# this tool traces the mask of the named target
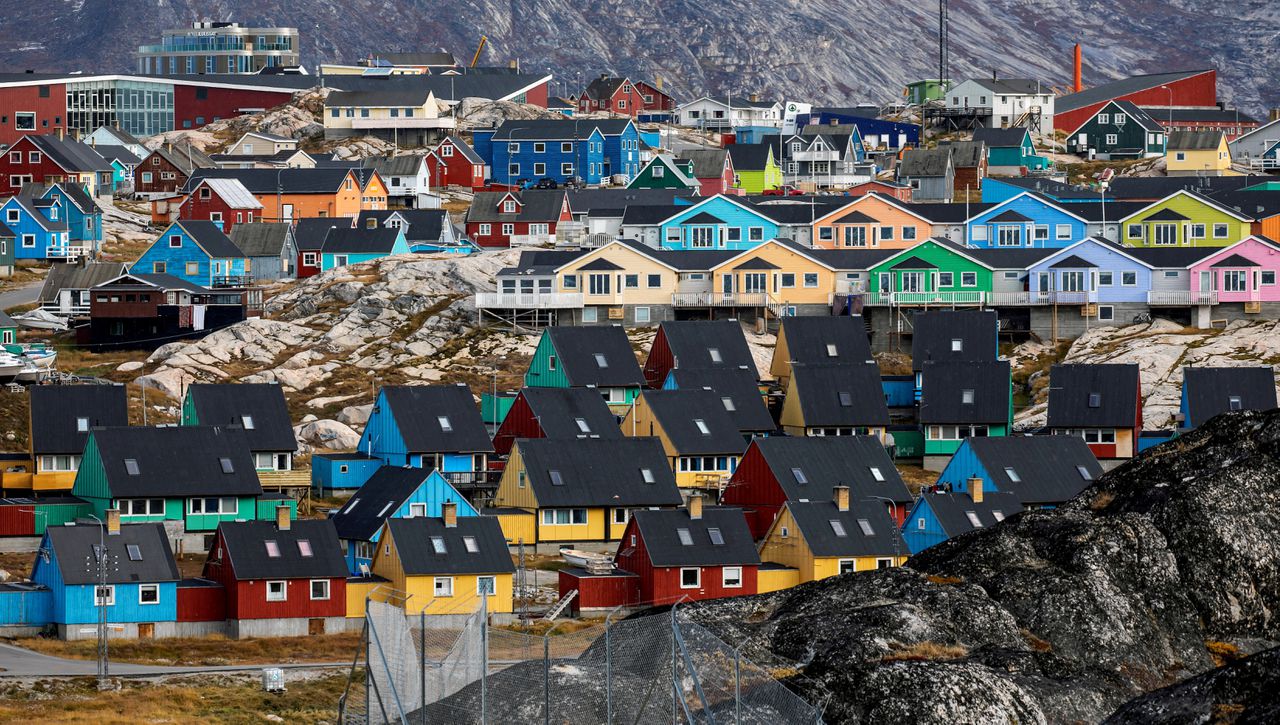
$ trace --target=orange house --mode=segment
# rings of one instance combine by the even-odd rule
[[[321,167],[317,168],[254,169],[203,169],[196,171],[188,185],[193,189],[202,177],[237,178],[262,205],[260,221],[267,222],[289,221],[301,218],[330,217],[356,218],[362,210],[385,210],[387,195],[385,182],[374,170],[361,170],[363,177],[350,168]]]
[[[872,248],[902,249],[910,247],[932,236],[934,227],[930,221],[910,210],[899,201],[879,193],[868,193],[815,220],[812,231],[813,247],[821,249]]]

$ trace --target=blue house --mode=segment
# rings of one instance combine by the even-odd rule
[[[723,195],[716,195],[705,199],[678,212],[659,223],[659,244],[661,249],[686,250],[708,249],[729,250],[748,250],[779,236],[780,226],[776,221],[744,203]]]
[[[352,453],[317,453],[312,456],[311,465],[311,487],[319,497],[330,496],[343,491],[352,491],[361,487],[383,464],[382,460],[361,452]]]
[[[1076,436],[1050,435],[1040,436],[980,437],[964,439],[940,475],[936,484],[954,492],[971,493],[970,483],[982,482],[983,490],[1013,494],[1027,509],[1052,508],[1075,497],[1104,472],[1083,438]]]
[[[49,588],[52,594],[51,622],[57,625],[59,635],[65,639],[94,638],[99,606],[105,605],[107,621],[116,637],[132,638],[176,636],[177,604],[176,586],[180,577],[163,524],[153,523],[120,525],[118,517],[108,512],[104,526],[83,523],[73,526],[50,527],[45,533],[33,569],[32,580]],[[106,585],[99,585],[101,562],[106,564]],[[100,548],[100,543],[105,543],[105,553]]]
[[[99,248],[103,239],[102,224],[102,210],[81,184],[67,182],[57,182],[47,186],[31,188],[32,197],[54,204],[59,210],[58,218],[66,222],[68,229],[68,240],[72,246],[81,246],[95,250]]]
[[[385,386],[379,392],[358,448],[388,466],[433,469],[439,470],[452,485],[463,487],[470,486],[484,480],[489,457],[494,451],[489,431],[485,426],[470,389],[465,385],[439,385],[435,386]]]
[[[796,116],[797,131],[809,125],[836,126],[856,126],[860,135],[867,144],[873,148],[901,149],[906,146],[915,146],[919,144],[921,135],[921,125],[875,118],[871,109],[848,108],[813,108],[808,114],[802,113]]]
[[[956,536],[985,528],[990,528],[1002,522],[1005,518],[1023,510],[1022,504],[1013,494],[993,491],[987,492],[975,486],[972,493],[954,493],[938,490],[923,492],[904,519],[902,535],[912,555]]]
[[[343,544],[348,568],[353,576],[367,573],[385,521],[392,518],[441,517],[444,503],[453,503],[458,517],[480,516],[479,512],[439,473],[418,468],[399,468],[384,466],[377,471],[347,502],[331,519]]]
[[[372,261],[396,254],[407,254],[411,251],[403,228],[397,227],[359,227],[355,228],[337,227],[330,230],[325,238],[321,252],[321,270],[325,271],[338,267]]]
[[[1029,192],[1023,192],[977,214],[966,221],[966,238],[971,246],[982,248],[1039,248],[1068,246],[1085,238],[1088,234],[1088,220],[1045,198]]]
[[[1103,239],[1090,237],[1054,253],[1029,267],[1028,285],[1032,296],[1051,303],[1056,295],[1058,301],[1072,304],[1083,303],[1098,303],[1102,306],[1129,303],[1147,305],[1148,291],[1152,289],[1152,267],[1131,254],[1130,250]],[[1113,306],[1110,310],[1099,309],[1099,320],[1116,320]]]
[[[560,183],[577,176],[587,184],[596,184],[614,175],[623,175],[628,181],[638,173],[641,166],[639,132],[630,119],[542,120],[505,121],[494,130],[476,130],[473,137],[473,149],[490,164],[492,181],[496,183],[531,185],[545,177]]]
[[[1178,424],[1179,432],[1186,432],[1201,425],[1213,417],[1222,413],[1245,410],[1270,410],[1277,407],[1277,396],[1273,369],[1269,366],[1219,367],[1198,367],[1188,366],[1183,368],[1183,384]]]
[[[251,281],[246,256],[221,230],[216,222],[200,220],[183,220],[172,223],[130,268],[135,272],[145,274],[166,274],[206,288],[244,286]]]
[[[49,260],[68,259],[79,255],[70,248],[68,226],[58,205],[26,196],[16,195],[6,200],[0,207],[0,219],[14,236],[14,260]]]

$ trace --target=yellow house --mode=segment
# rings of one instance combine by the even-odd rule
[[[644,436],[655,437],[660,441],[680,489],[715,489],[718,493],[736,469],[739,459],[747,444],[732,416],[730,407],[736,407],[732,400],[709,390],[697,389],[645,390],[635,401],[622,422],[623,434],[631,437]]]
[[[601,323],[611,320],[626,324],[643,324],[660,321],[660,310],[671,307],[681,276],[678,269],[662,261],[645,249],[629,243],[614,241],[576,258],[555,270],[555,292],[583,294],[583,308],[575,322]]]
[[[30,390],[30,415],[29,422],[32,475],[25,477],[28,487],[37,492],[71,492],[74,484],[91,427],[128,425],[127,394],[124,386],[109,386],[32,386]],[[21,488],[25,478],[20,474],[5,474],[4,488]]]
[[[879,369],[874,362],[835,364],[796,364],[792,366],[779,421],[786,434],[793,436],[872,435],[882,439],[889,420]]]
[[[836,270],[810,254],[810,250],[787,240],[770,240],[730,258],[711,268],[711,280],[715,293],[736,296],[742,306],[774,306],[785,308],[784,313],[794,314],[804,308],[826,310],[830,308],[836,277]]]
[[[781,323],[770,367],[770,374],[785,389],[788,384],[793,362],[800,364],[856,364],[874,361],[870,348],[865,324],[861,317],[845,316],[818,316],[788,317]]]
[[[501,519],[505,538],[511,542],[522,537],[526,543],[562,543],[620,541],[634,509],[675,506],[683,502],[659,439],[640,437],[615,439],[516,439],[492,504],[502,511]],[[531,531],[527,519],[517,515],[516,509],[534,515]]]
[[[898,566],[906,561],[909,551],[894,521],[889,515],[883,503],[870,499],[854,503],[850,501],[849,487],[834,485],[832,501],[787,502],[759,545],[761,561],[797,570],[800,584],[841,574]]]
[[[420,146],[450,134],[457,124],[452,116],[441,114],[440,105],[431,91],[387,88],[358,91],[334,91],[325,99],[324,120],[325,137],[329,139],[356,136],[374,136],[395,142],[401,146]]]
[[[455,504],[445,502],[441,517],[389,518],[384,524],[371,567],[374,574],[387,580],[391,588],[408,596],[403,602],[406,612],[433,615],[470,614],[481,609],[481,599],[487,596],[489,613],[509,613],[513,611],[513,581],[514,565],[498,521],[491,517],[457,517]]]
[[[1231,158],[1229,148],[1225,134],[1219,130],[1194,131],[1188,130],[1171,130],[1168,135],[1168,141],[1166,153],[1166,171],[1169,176],[1184,176],[1205,175],[1216,176],[1229,175],[1231,171]]]

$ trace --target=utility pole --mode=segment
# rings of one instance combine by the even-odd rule
[[[94,551],[98,567],[98,576],[94,599],[98,610],[97,635],[97,676],[99,690],[105,690],[108,684],[109,670],[108,636],[107,631],[107,604],[106,591],[108,550],[105,543],[105,524],[95,515],[89,513],[89,517],[98,522],[100,533],[100,542]]]

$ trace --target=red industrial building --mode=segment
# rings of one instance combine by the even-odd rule
[[[1054,127],[1069,133],[1083,124],[1106,103],[1113,100],[1126,100],[1146,109],[1160,122],[1166,117],[1158,109],[1217,109],[1216,70],[1204,69],[1134,76],[1094,86],[1056,99],[1054,105]]]

